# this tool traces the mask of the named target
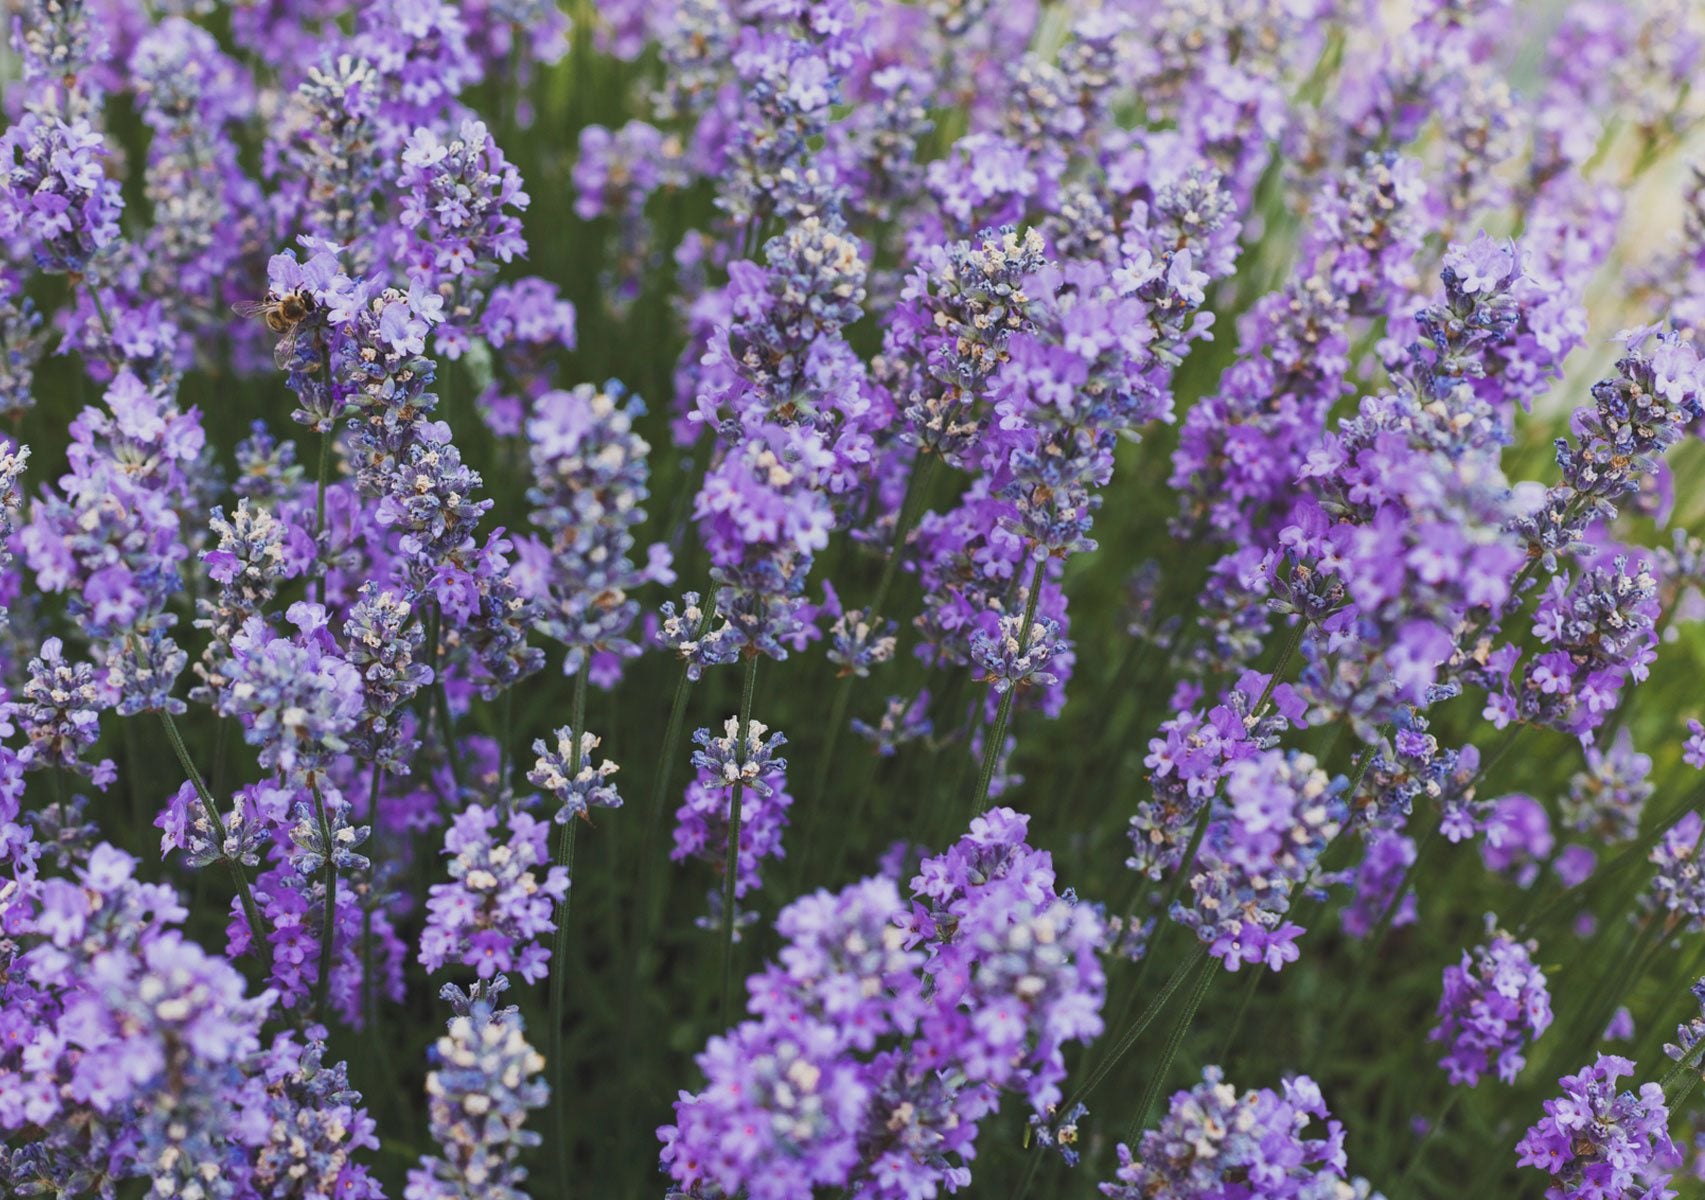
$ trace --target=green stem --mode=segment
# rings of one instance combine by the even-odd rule
[[[316,488],[315,524],[314,531],[316,543],[325,529],[326,497],[330,468],[333,433],[330,429],[321,433]]]
[[[498,756],[497,789],[500,795],[507,789],[509,772],[509,750],[513,724],[513,706],[514,686],[512,685],[504,691],[497,743]]]
[[[373,893],[363,907],[363,920],[361,953],[362,963],[363,1007],[367,1035],[378,1042],[378,990],[374,977],[372,931],[373,905],[378,902],[381,860],[383,848],[382,826],[379,817],[379,801],[384,771],[376,763],[372,768],[367,818],[372,831],[369,846],[369,877]]]
[[[436,710],[438,728],[455,790],[454,807],[460,807],[464,793],[463,777],[453,730],[453,722],[440,652],[442,616],[435,606],[430,634],[433,675],[433,706]],[[577,687],[583,686],[584,668],[577,680]],[[578,754],[578,723],[575,728],[577,736],[575,753]]]
[[[722,929],[722,1020],[725,1027],[731,1023],[734,1004],[734,937],[739,847],[744,787],[739,777],[731,788],[723,896]],[[738,753],[742,765],[746,756],[755,688],[758,654],[748,649],[742,692],[738,732]]]
[[[550,981],[548,1042],[550,1054],[548,1065],[558,1176],[558,1195],[565,1198],[570,1194],[568,1158],[563,1045],[569,910],[573,883],[573,863],[576,835],[580,821],[572,816],[563,823],[556,850],[556,864],[564,869],[569,878],[569,887],[557,905],[553,955],[549,965]],[[581,766],[581,736],[584,725],[588,664],[583,663],[575,677],[570,726],[570,779],[577,776]]]
[[[1394,1200],[1400,1200],[1407,1195],[1409,1182],[1418,1169],[1433,1141],[1467,1090],[1465,1086],[1459,1084],[1452,1091],[1443,1108],[1429,1126],[1427,1131],[1415,1148],[1407,1166],[1399,1177],[1391,1193]]]
[[[652,894],[656,889],[650,885],[654,870],[653,862],[658,838],[662,828],[669,783],[683,728],[685,710],[692,683],[687,667],[683,666],[672,704],[647,816],[641,871],[648,883],[642,890],[645,906],[643,917],[644,944],[648,945],[655,933],[662,909],[661,898]],[[630,958],[630,973],[637,968],[637,953]]]
[[[225,846],[226,832],[215,803],[203,779],[190,757],[181,735],[170,713],[161,708],[159,713],[169,740],[182,768],[194,787],[222,852]],[[223,858],[233,879],[251,934],[251,943],[263,965],[270,971],[270,947],[267,928],[256,903],[245,872],[239,861]]]
[[[1263,690],[1255,704],[1250,710],[1250,716],[1258,716],[1267,704],[1283,677],[1306,632],[1309,622],[1299,619],[1296,623],[1269,675]]]
[[[974,818],[982,812],[987,799],[993,776],[1005,739],[1006,732],[1019,684],[1013,683],[1002,695],[985,749],[977,788],[971,799],[970,817]],[[1030,637],[1041,595],[1048,558],[1044,557],[1038,560],[1034,571],[1018,640],[1021,653],[1028,650]]]
[[[335,922],[337,875],[331,826],[317,781],[312,781],[310,787],[323,848],[323,885],[324,893],[320,947],[320,957],[313,1002],[317,1019],[325,1022],[330,971],[335,948]]]
[[[1250,969],[1249,977],[1219,1053],[1214,1061],[1223,1063],[1227,1060],[1244,1023],[1266,968],[1265,964],[1257,964]]]
[[[873,623],[881,619],[883,606],[896,579],[906,543],[927,492],[927,483],[939,460],[938,456],[925,452],[910,474],[887,551],[882,572],[869,610]],[[857,676],[848,673],[838,682],[816,776],[812,787],[810,812],[814,817],[820,813]]]
[[[1164,1009],[1167,1003],[1193,969],[1208,959],[1207,947],[1199,942],[1196,949],[1177,966],[1162,987],[1161,991],[1125,1030],[1096,1064],[1089,1076],[1061,1108],[1061,1112],[1067,1112],[1087,1098],[1121,1060]]]
[[[1163,1090],[1174,1059],[1181,1044],[1191,1025],[1212,980],[1218,972],[1215,962],[1204,954],[1200,958],[1196,983],[1191,994],[1173,1027],[1134,1116],[1126,1141],[1128,1145],[1136,1145],[1140,1134],[1147,1125],[1148,1116]]]

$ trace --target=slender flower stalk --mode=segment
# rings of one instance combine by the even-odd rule
[[[573,877],[576,834],[582,820],[572,817],[562,822],[555,853],[555,863],[569,877],[570,885],[556,905],[554,946],[550,967],[548,1053],[552,1121],[557,1143],[556,1158],[558,1186],[562,1195],[570,1194],[570,1174],[566,1134],[567,1112],[565,1103],[567,1063],[563,1051],[565,1027],[564,1017],[567,976],[568,919]],[[588,669],[584,666],[575,676],[569,736],[572,745],[569,778],[577,778],[581,769]]]
[[[226,831],[215,802],[189,754],[172,715],[162,708],[159,713],[169,741],[182,768],[192,784],[218,845],[223,846],[226,840]],[[256,903],[247,874],[241,863],[225,856],[225,861],[251,931],[251,943],[264,966],[269,966],[270,957],[267,926]]]
[[[1219,974],[1211,960],[1204,960],[1196,969],[1196,979],[1175,1021],[1159,1056],[1150,1070],[1149,1081],[1133,1115],[1127,1135],[1127,1142],[1134,1142],[1148,1120],[1163,1091],[1173,1061],[1183,1040],[1193,1024],[1202,1002],[1215,977]]]
[[[721,997],[724,1023],[730,1022],[735,998],[734,954],[737,901],[736,893],[740,875],[740,839],[745,783],[744,771],[737,774],[730,791],[721,914],[722,976]],[[738,730],[738,743],[742,762],[747,755],[752,726],[751,718],[756,682],[758,655],[748,650],[743,677]]]
[[[988,733],[976,788],[971,797],[970,805],[972,816],[981,811],[987,802],[995,770],[1005,747],[1006,731],[1018,691],[1024,680],[1007,680],[1008,686],[1002,690],[995,717]],[[1026,655],[1032,648],[1032,638],[1048,560],[1043,557],[1038,559],[1032,574],[1022,621],[1017,632],[1017,654]]]
[[[324,852],[324,861],[322,869],[322,884],[324,892],[320,938],[320,955],[313,1000],[313,1010],[319,1017],[324,1018],[332,964],[335,953],[337,894],[338,880],[332,831],[318,782],[311,779],[309,786],[313,799],[314,812]]]
[[[908,476],[906,488],[885,553],[882,572],[868,609],[873,621],[880,619],[905,554],[908,539],[921,512],[939,456],[921,449],[917,461]],[[846,670],[838,681],[831,705],[817,772],[810,795],[810,811],[815,814],[821,809],[833,768],[842,730],[859,674]],[[801,870],[808,864],[809,840],[801,857]],[[813,820],[809,828],[814,831],[819,823]]]

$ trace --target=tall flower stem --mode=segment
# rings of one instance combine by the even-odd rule
[[[971,799],[970,814],[973,818],[983,811],[1004,741],[1018,687],[1015,683],[1002,695],[985,749],[977,788]],[[1030,636],[1039,604],[1048,559],[1044,557],[1037,561],[1032,577],[1024,615],[1018,639],[1021,651],[1028,649]]]
[[[684,726],[684,717],[693,682],[690,663],[684,663],[675,689],[647,812],[640,872],[648,884],[652,877],[652,864],[657,840],[662,828],[666,800]],[[649,945],[661,915],[661,897],[652,897],[653,887],[647,886],[641,890],[645,900],[643,945]],[[700,639],[708,635],[717,611],[716,590],[714,586],[708,589],[709,597],[695,632],[695,638]],[[635,955],[630,957],[629,974],[637,968]]]
[[[1407,1166],[1397,1180],[1391,1194],[1394,1200],[1401,1200],[1409,1194],[1409,1184],[1437,1135],[1467,1090],[1465,1086],[1460,1084],[1453,1088],[1444,1106],[1430,1124],[1426,1132],[1414,1149]]]
[[[1183,1039],[1189,1030],[1211,983],[1218,970],[1213,959],[1204,954],[1199,957],[1198,973],[1192,992],[1174,1024],[1133,1117],[1126,1139],[1128,1145],[1136,1145],[1153,1109],[1163,1090],[1173,1062]]]
[[[1245,1021],[1266,968],[1265,963],[1258,963],[1250,967],[1247,981],[1232,1020],[1229,1024],[1219,1052],[1214,1061],[1223,1062],[1227,1060]]]
[[[428,629],[429,661],[433,674],[430,704],[444,749],[455,792],[453,808],[462,804],[463,779],[455,742],[447,688],[444,681],[444,671],[441,651],[442,627],[442,611],[435,603],[427,614]]]
[[[324,897],[321,927],[320,954],[313,1003],[317,1019],[325,1021],[330,972],[335,946],[335,925],[337,874],[331,827],[318,781],[311,781],[310,788],[323,849],[324,862],[322,867]]]
[[[723,897],[722,928],[722,1019],[725,1027],[731,1022],[734,999],[734,934],[740,836],[744,789],[742,779],[738,777],[731,790]],[[757,669],[758,653],[748,648],[740,709],[738,738],[742,765],[747,753]]]
[[[326,498],[332,453],[333,431],[329,429],[321,433],[320,438],[316,487],[315,532],[316,542],[325,529]]]
[[[1168,1001],[1184,982],[1192,970],[1208,959],[1207,947],[1199,942],[1197,947],[1177,965],[1156,996],[1126,1028],[1102,1056],[1084,1081],[1061,1108],[1061,1112],[1068,1112],[1079,1103],[1085,1101],[1094,1090],[1118,1064],[1165,1008]]]
[[[556,1162],[558,1177],[557,1196],[569,1196],[569,1165],[567,1141],[563,1044],[569,909],[573,882],[573,862],[578,819],[571,817],[563,823],[556,847],[556,864],[564,868],[570,882],[556,908],[554,946],[549,968],[550,978],[548,1043],[549,1049],[548,1071],[551,1082],[551,1107],[556,1146]],[[570,730],[570,779],[577,777],[581,766],[582,732],[584,728],[588,662],[582,662],[574,682]]]
[[[927,485],[940,458],[932,453],[920,452],[920,457],[910,475],[889,543],[882,572],[870,606],[872,620],[879,620],[885,603],[895,581],[906,544],[927,495]],[[820,812],[857,676],[849,673],[839,681],[833,698],[816,776],[812,786],[810,811],[814,816]]]
[[[362,962],[362,993],[365,1027],[369,1037],[378,1042],[378,989],[374,978],[372,932],[373,906],[377,904],[383,839],[378,807],[384,772],[376,763],[372,768],[367,817],[372,830],[369,849],[369,877],[374,894],[368,897],[363,909],[361,958]]]
[[[181,735],[170,713],[161,708],[159,713],[169,741],[184,771],[197,793],[210,826],[223,852],[226,844],[226,831],[216,805],[202,777],[190,757]],[[224,857],[251,932],[251,943],[265,968],[270,969],[270,947],[267,938],[268,931],[254,898],[246,873],[240,863],[229,857]]]

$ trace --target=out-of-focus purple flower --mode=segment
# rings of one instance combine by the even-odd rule
[[[1202,1083],[1174,1094],[1159,1127],[1144,1132],[1136,1149],[1120,1144],[1115,1180],[1100,1185],[1101,1193],[1117,1200],[1227,1196],[1243,1191],[1273,1200],[1300,1200],[1319,1195],[1359,1195],[1346,1174],[1342,1124],[1331,1117],[1317,1085],[1307,1076],[1286,1077],[1279,1093],[1265,1088],[1238,1093],[1216,1065],[1204,1068]],[[1259,1181],[1259,1192],[1249,1190],[1252,1181]]]
[[[473,969],[482,981],[512,970],[530,984],[545,976],[551,954],[542,937],[554,930],[553,911],[571,884],[566,867],[550,866],[549,825],[516,808],[505,817],[495,809],[472,803],[458,815],[447,830],[444,847],[451,882],[432,885],[427,903],[427,923],[421,937],[420,960],[428,971],[436,971],[452,960]]]
[[[502,974],[465,992],[447,983],[441,994],[455,1009],[446,1031],[428,1051],[433,1066],[427,1080],[429,1130],[439,1153],[421,1158],[419,1167],[409,1170],[405,1200],[456,1200],[475,1188],[497,1200],[523,1200],[526,1172],[520,1161],[524,1151],[540,1142],[540,1135],[524,1128],[529,1112],[546,1104],[550,1088],[542,1077],[546,1061],[525,1038],[523,1020],[516,1007],[496,1008],[494,1000],[507,986],[507,979]]]
[[[1216,802],[1190,878],[1191,900],[1175,902],[1171,917],[1192,930],[1228,971],[1259,962],[1276,971],[1299,956],[1294,940],[1305,930],[1287,918],[1295,893],[1313,888],[1319,857],[1347,819],[1343,780],[1330,780],[1310,756],[1270,750],[1234,763],[1225,775],[1223,805]]]
[[[1689,734],[1685,742],[1683,757],[1687,764],[1698,769],[1705,769],[1705,725],[1696,719],[1689,719],[1688,724]]]
[[[1544,974],[1533,960],[1537,942],[1519,942],[1497,927],[1494,917],[1487,916],[1487,940],[1462,954],[1461,963],[1445,968],[1438,1010],[1439,1022],[1429,1033],[1429,1039],[1444,1044],[1448,1053],[1440,1061],[1453,1084],[1476,1085],[1482,1073],[1494,1070],[1503,1082],[1512,1084],[1525,1063],[1523,1048],[1544,1033],[1553,1019]]]

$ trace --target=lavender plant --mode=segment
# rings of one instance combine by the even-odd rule
[[[13,0],[0,56],[0,1194],[230,1200],[626,1196],[700,1200],[924,1200],[947,1195],[1334,1200],[1494,1195],[1661,1200],[1705,1180],[1704,968],[1705,364],[1705,12],[1686,0],[1417,0],[1408,4],[971,0],[236,0]]]

